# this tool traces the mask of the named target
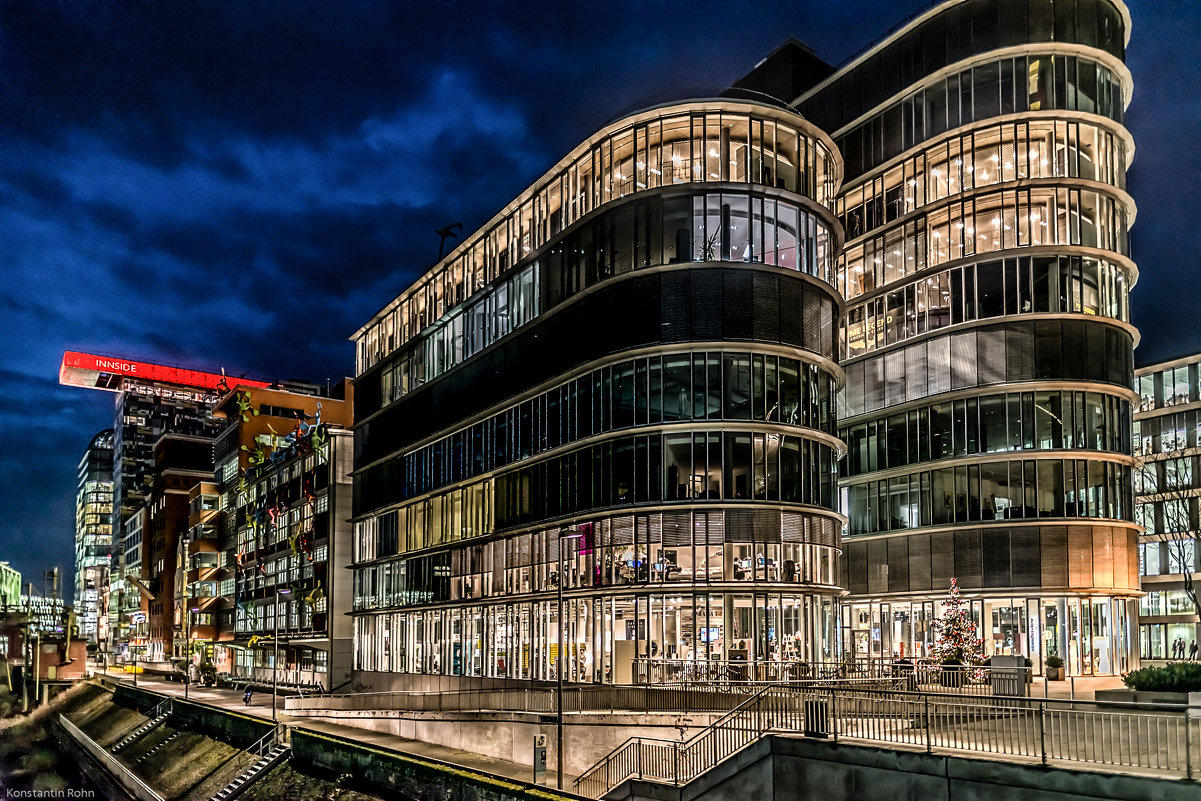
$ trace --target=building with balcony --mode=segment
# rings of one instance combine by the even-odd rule
[[[844,377],[836,359],[841,303],[834,284],[842,231],[833,211],[843,166],[829,137],[780,104],[727,98],[669,104],[624,117],[592,135],[356,332],[354,605],[355,685],[380,690],[418,686],[432,674],[444,686],[479,679],[623,684],[705,676],[785,675],[834,656],[840,551],[835,467],[843,446],[836,436],[833,395]]]
[[[928,656],[950,579],[955,576],[981,628],[985,653],[1027,655],[1037,667],[1056,653],[1074,675],[1117,674],[1135,664],[1133,617],[1138,595],[1138,531],[1133,519],[1130,442],[1134,331],[1129,322],[1128,292],[1138,277],[1126,236],[1137,211],[1124,181],[1135,148],[1123,121],[1133,84],[1123,59],[1131,21],[1126,5],[1116,0],[951,0],[934,5],[834,72],[788,70],[813,58],[789,44],[738,85],[773,93],[832,136],[846,166],[835,209],[847,235],[834,278],[846,305],[838,353],[847,376],[839,407],[839,436],[849,446],[839,482],[848,524],[842,582],[852,595],[842,606],[842,648],[854,657]]]
[[[350,537],[352,440],[351,435],[353,392],[345,380],[328,391],[308,384],[272,389],[238,386],[218,403],[214,414],[226,425],[216,443],[216,499],[201,491],[194,513],[190,559],[194,614],[192,623],[202,636],[215,625],[212,660],[217,670],[266,683],[332,689],[349,681],[352,624],[346,614],[351,604]],[[278,636],[278,674],[274,663]]]
[[[1201,355],[1194,355],[1142,367],[1135,371],[1135,386],[1139,403],[1134,416],[1133,447],[1140,464],[1134,475],[1135,521],[1144,528],[1140,538],[1139,570],[1145,594],[1140,602],[1138,637],[1140,656],[1145,660],[1163,660],[1187,658],[1192,643],[1201,641],[1194,583],[1201,569],[1198,562],[1199,502],[1201,487],[1198,458],[1201,453]],[[1172,645],[1181,643],[1183,652]]]
[[[78,466],[75,544],[75,583],[74,602],[80,634],[92,646],[107,651],[109,629],[106,606],[102,621],[101,612],[109,581],[109,573],[113,549],[113,429],[107,429],[93,437]]]
[[[186,652],[182,597],[176,591],[182,588],[179,583],[181,542],[186,541],[191,521],[190,500],[193,490],[213,476],[213,438],[169,433],[162,436],[155,445],[154,479],[146,508],[145,529],[142,534],[141,580],[149,593],[143,602],[147,625],[147,648],[140,658],[155,664],[186,656]]]

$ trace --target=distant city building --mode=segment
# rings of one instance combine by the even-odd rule
[[[1139,649],[1143,659],[1161,660],[1186,657],[1193,642],[1201,640],[1196,606],[1186,590],[1186,576],[1201,580],[1198,547],[1201,476],[1201,353],[1142,367],[1135,371],[1135,389],[1140,397],[1134,419],[1134,452],[1141,464],[1135,475],[1135,521],[1142,526],[1139,565],[1144,595],[1139,604]]]
[[[31,636],[40,632],[45,637],[62,637],[69,633],[74,637],[78,637],[78,629],[72,627],[72,608],[62,598],[37,595],[22,595],[20,600],[21,610],[28,612]]]
[[[126,559],[140,560],[139,547],[128,538],[141,536],[142,525],[128,523],[145,504],[153,482],[154,445],[164,433],[214,437],[218,430],[210,414],[227,382],[223,375],[93,354],[65,352],[60,369],[60,384],[114,392],[116,397],[113,436],[113,525],[123,541],[113,544],[113,563],[110,573],[109,623],[112,629],[108,648],[123,653],[131,636],[130,627],[145,623],[142,607],[144,599],[134,580],[140,576],[141,564],[127,564]],[[252,386],[267,386],[266,382],[242,378],[229,380]]]
[[[0,610],[17,607],[20,602],[21,594],[21,574],[6,561],[0,561]]]
[[[344,684],[350,677],[352,625],[346,614],[351,605],[350,537],[352,441],[352,398],[349,382],[342,382],[327,394],[315,386],[291,385],[288,390],[238,386],[218,404],[214,414],[227,422],[216,444],[216,486],[194,495],[190,546],[186,556],[192,590],[194,639],[212,638],[211,659],[219,671],[271,682],[276,630],[279,634],[279,681],[285,684],[331,688]]]
[[[113,429],[107,429],[93,437],[78,466],[75,543],[75,583],[74,602],[80,634],[90,644],[107,651],[107,642],[101,643],[100,610],[108,584],[113,545]],[[108,631],[107,619],[102,629]]]

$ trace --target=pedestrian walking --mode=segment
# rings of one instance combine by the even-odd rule
[[[1192,640],[1190,647],[1189,658],[1191,661],[1195,661],[1197,656],[1198,649],[1198,645],[1196,640]]]
[[[248,686],[245,691],[243,699],[245,705],[249,706],[251,704],[252,696],[252,689]]]

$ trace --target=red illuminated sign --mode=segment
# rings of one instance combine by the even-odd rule
[[[122,379],[132,379],[144,382],[157,382],[204,389],[219,390],[223,382],[229,388],[239,385],[258,387],[267,387],[269,382],[226,376],[207,372],[166,366],[120,358],[73,352],[65,352],[60,370],[60,383],[64,385],[103,389],[110,391],[122,391]]]

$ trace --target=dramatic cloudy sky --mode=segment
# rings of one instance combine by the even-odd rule
[[[56,385],[62,351],[72,349],[269,377],[337,378],[353,371],[348,336],[434,259],[439,244],[433,229],[460,220],[471,231],[579,142],[616,114],[659,100],[716,93],[792,34],[830,61],[838,64],[928,2],[924,0],[693,0],[689,2],[287,2],[40,2],[0,2],[0,316],[5,346],[0,364],[0,556],[36,580],[45,565],[58,564],[71,573],[75,465],[92,434],[112,424],[112,395]],[[1138,359],[1148,361],[1199,349],[1197,277],[1201,111],[1201,4],[1190,0],[1131,0],[1135,24],[1128,60],[1136,81],[1128,122],[1139,145],[1129,186],[1140,207],[1132,241],[1143,274],[1134,295],[1135,321],[1145,334]]]

